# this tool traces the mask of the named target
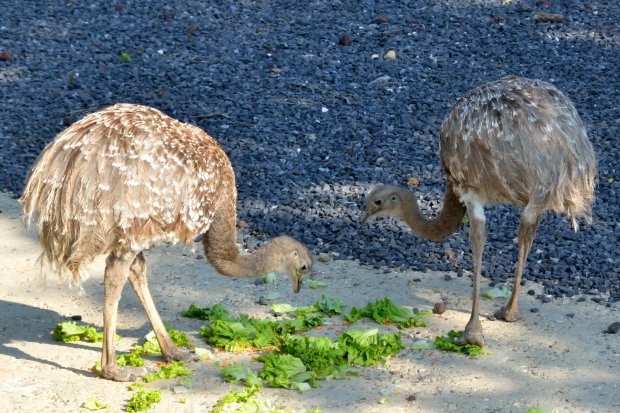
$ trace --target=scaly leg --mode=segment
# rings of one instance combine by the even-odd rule
[[[496,318],[511,322],[516,321],[520,319],[518,304],[518,293],[524,267],[534,239],[535,239],[537,228],[541,220],[541,216],[537,215],[532,222],[525,213],[521,220],[518,234],[519,254],[518,261],[516,266],[512,294],[506,306],[495,313]]]
[[[463,333],[458,340],[459,344],[475,344],[480,346],[484,346],[484,341],[482,327],[479,317],[479,305],[480,285],[482,258],[487,236],[486,231],[484,211],[482,204],[468,204],[467,206],[470,219],[470,241],[472,245],[472,249],[474,261],[473,289],[472,294],[472,313]]]
[[[196,354],[190,353],[189,349],[181,349],[175,346],[166,330],[152,299],[148,286],[146,274],[146,265],[144,257],[141,251],[136,257],[130,267],[129,280],[133,288],[140,300],[150,321],[160,346],[163,355],[168,361],[173,360],[190,361],[200,359]]]
[[[118,304],[121,297],[122,290],[127,280],[131,261],[134,257],[133,254],[121,255],[117,255],[113,252],[107,258],[104,279],[104,330],[103,347],[101,363],[101,376],[104,378],[119,381],[133,381],[147,373],[145,368],[132,367],[128,366],[122,367],[118,366],[116,362],[116,354],[115,345]]]

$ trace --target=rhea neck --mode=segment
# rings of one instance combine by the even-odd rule
[[[230,208],[221,208],[217,211],[209,228],[202,238],[205,255],[209,261],[218,272],[224,275],[238,277],[256,277],[272,271],[283,271],[283,257],[278,253],[277,238],[271,241],[250,255],[240,255],[237,244],[236,227],[236,210],[234,205]]]
[[[424,216],[419,208],[416,195],[410,191],[404,190],[399,194],[401,197],[401,207],[397,214],[401,218],[410,226],[413,232],[422,237],[434,241],[439,241],[446,238],[458,230],[466,211],[465,207],[459,200],[457,196],[453,191],[452,184],[448,182],[445,193],[443,207],[438,216],[434,219],[429,219]]]

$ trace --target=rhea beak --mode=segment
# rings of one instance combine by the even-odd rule
[[[293,292],[295,293],[299,293],[303,282],[303,275],[301,270],[296,270],[296,274],[295,281],[293,284]]]

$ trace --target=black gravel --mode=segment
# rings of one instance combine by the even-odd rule
[[[472,269],[467,227],[443,242],[435,243],[416,238],[400,222],[384,219],[363,227],[358,224],[365,194],[373,183],[405,184],[409,178],[419,178],[422,206],[429,214],[439,208],[444,184],[437,154],[439,125],[457,97],[484,82],[511,74],[551,81],[573,99],[588,129],[601,165],[593,225],[574,233],[566,218],[547,215],[541,224],[524,277],[542,283],[546,294],[557,296],[596,295],[610,302],[620,300],[619,240],[620,236],[620,37],[620,5],[617,1],[545,0],[511,2],[450,0],[440,2],[389,0],[337,1],[193,1],[25,2],[3,0],[0,22],[0,188],[20,195],[27,172],[40,151],[58,132],[87,113],[115,102],[133,102],[154,106],[179,119],[199,125],[222,143],[234,164],[238,180],[240,217],[250,225],[242,237],[250,249],[275,234],[286,233],[299,237],[317,252],[335,252],[381,269],[454,270]],[[517,251],[515,237],[520,211],[508,206],[488,209],[489,238],[484,260],[484,274],[499,284],[512,276]],[[563,14],[563,23],[536,23],[533,17],[539,11]],[[396,59],[383,57],[392,49]]]

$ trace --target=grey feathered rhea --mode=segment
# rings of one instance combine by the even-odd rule
[[[305,274],[311,269],[312,260],[306,247],[294,239],[286,236],[277,237],[252,254],[240,256],[236,242],[236,184],[232,166],[224,151],[217,142],[198,127],[180,122],[153,108],[131,104],[118,104],[88,115],[61,132],[44,150],[32,168],[20,201],[27,221],[34,215],[38,215],[37,231],[43,247],[42,260],[62,275],[69,273],[74,284],[80,284],[84,266],[101,254],[107,255],[104,279],[104,334],[101,376],[118,381],[131,381],[144,374],[144,369],[117,366],[115,354],[115,338],[118,304],[123,286],[128,279],[141,301],[154,330],[165,358],[169,360],[189,360],[196,356],[173,345],[154,304],[147,285],[145,260],[142,251],[160,240],[189,244],[201,233],[206,257],[219,273],[230,276],[251,277],[274,271],[287,273],[293,284],[293,291],[298,292]]]
[[[437,241],[445,238],[458,230],[466,210],[470,219],[470,240],[472,245],[474,272],[471,317],[460,339],[461,343],[484,344],[479,311],[480,274],[486,235],[484,205],[499,203],[512,204],[523,209],[518,235],[519,254],[515,270],[512,294],[507,305],[495,315],[506,321],[519,320],[518,292],[525,263],[543,213],[548,210],[569,215],[576,231],[580,216],[590,223],[597,170],[596,157],[585,128],[572,102],[554,86],[543,81],[511,76],[487,83],[471,91],[457,101],[443,122],[441,130],[439,154],[447,180],[443,208],[434,220],[428,220],[420,212],[415,194],[400,187],[381,185],[373,189],[368,197],[366,220],[372,216],[387,215],[400,217],[420,236]]]

